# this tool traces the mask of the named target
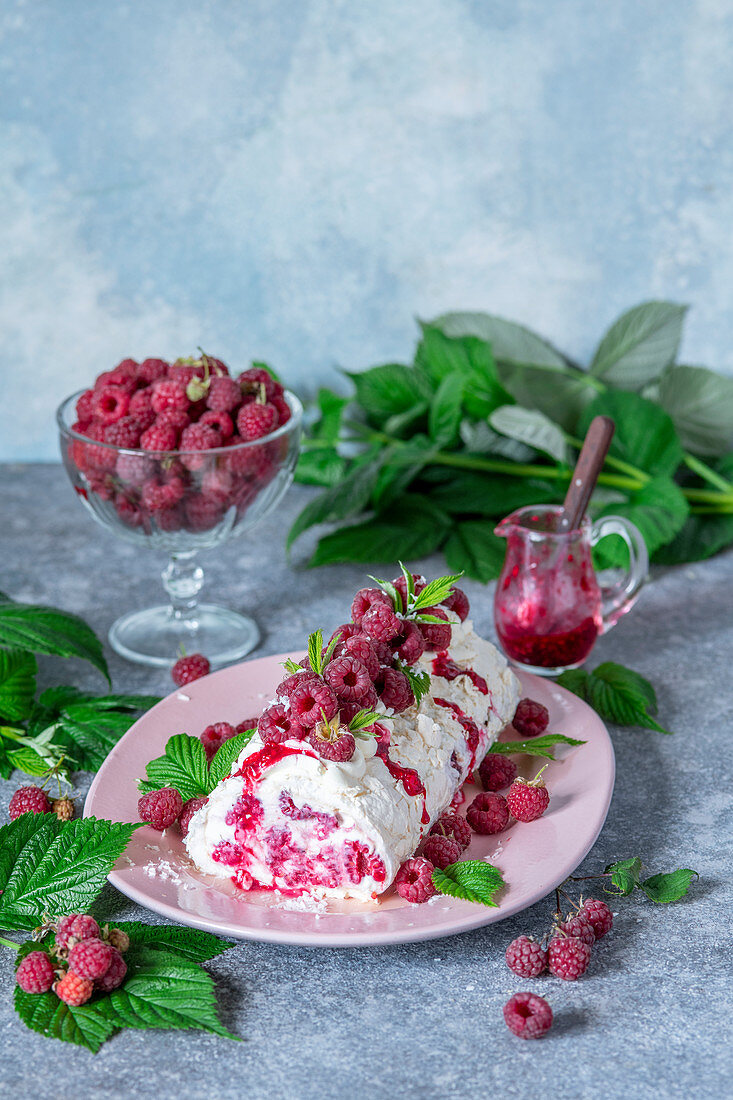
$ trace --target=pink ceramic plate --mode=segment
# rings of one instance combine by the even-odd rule
[[[587,741],[582,747],[556,749],[558,757],[544,772],[552,796],[549,811],[539,820],[529,824],[515,823],[498,837],[475,837],[464,858],[487,858],[500,869],[507,885],[497,897],[498,909],[439,896],[422,905],[411,905],[392,892],[379,904],[340,902],[310,907],[300,899],[284,900],[269,891],[243,893],[227,881],[200,874],[189,861],[176,828],[159,833],[146,826],[135,832],[126,852],[109,877],[111,883],[131,899],[174,921],[226,936],[313,946],[375,945],[423,940],[469,930],[510,916],[540,900],[574,870],[591,848],[606,818],[614,784],[614,754],[607,730],[595,712],[571,693],[533,675],[520,672],[524,693],[545,704],[551,713],[549,730]],[[135,723],[108,756],[89,790],[84,815],[119,821],[137,821],[137,778],[144,775],[146,762],[163,752],[167,739],[176,732],[198,733],[215,720],[236,723],[260,711],[281,679],[283,655],[249,661],[214,673],[165,698]],[[519,772],[529,778],[543,761],[523,756]],[[466,787],[469,801],[476,791]]]

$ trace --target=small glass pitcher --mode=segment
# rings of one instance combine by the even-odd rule
[[[539,505],[519,509],[500,522],[494,533],[507,539],[506,559],[496,587],[494,611],[496,629],[502,648],[510,660],[540,675],[553,675],[582,664],[589,655],[598,636],[608,631],[635,603],[648,570],[648,555],[643,536],[635,525],[621,516],[607,516],[592,524],[587,515],[576,530],[560,530],[561,506]],[[591,549],[602,537],[619,534],[629,548],[630,566],[623,578],[607,586],[599,585],[591,561]]]

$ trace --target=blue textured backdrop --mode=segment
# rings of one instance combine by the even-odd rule
[[[55,458],[52,412],[58,399],[122,357],[188,353],[199,344],[240,366],[253,356],[270,359],[287,379],[302,387],[333,379],[335,364],[356,368],[411,353],[415,318],[454,308],[489,309],[530,324],[582,359],[618,311],[648,296],[692,302],[684,348],[687,360],[733,371],[733,269],[732,4],[726,0],[613,0],[400,0],[248,0],[153,0],[149,3],[6,0],[0,9],[2,146],[0,165],[0,327],[4,376],[0,457]]]

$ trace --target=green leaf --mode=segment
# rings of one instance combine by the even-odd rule
[[[27,746],[23,746],[9,751],[7,755],[13,767],[24,772],[29,775],[36,777],[44,776],[52,765],[37,752]]]
[[[585,409],[578,427],[578,434],[584,436],[593,418],[597,415],[610,416],[615,422],[616,430],[610,449],[611,454],[639,468],[650,475],[672,477],[682,461],[683,452],[672,421],[668,414],[651,402],[635,394],[616,391],[600,395]]]
[[[650,301],[639,305],[624,313],[606,332],[595,354],[590,368],[591,374],[626,389],[639,389],[657,378],[675,360],[681,337],[683,323],[687,307],[664,301]]]
[[[383,721],[388,717],[371,709],[360,709],[349,722],[348,729],[353,733],[361,733],[376,722]]]
[[[213,982],[209,974],[176,951],[167,952],[144,945],[131,945],[126,958],[132,971],[122,986],[98,1003],[114,1026],[138,1029],[158,1028],[165,1029],[203,1029],[228,1038],[237,1038],[220,1023],[218,1017]]]
[[[305,449],[301,451],[295,473],[295,480],[300,483],[313,485],[321,487],[332,487],[339,483],[345,475],[347,464],[346,460],[333,447],[325,447],[314,449]]]
[[[436,449],[444,449],[454,443],[457,438],[461,415],[464,387],[463,379],[448,374],[441,382],[431,402],[428,421],[430,437]]]
[[[402,446],[392,448],[385,452],[384,461],[379,472],[371,499],[376,510],[380,511],[389,506],[395,499],[406,491],[417,476],[432,459],[435,453],[435,444],[426,436],[420,434],[414,436]]]
[[[356,373],[346,372],[356,388],[356,399],[366,412],[370,420],[381,428],[386,418],[412,411],[418,401],[430,401],[432,394],[432,388],[421,371],[398,364],[387,364]]]
[[[450,379],[455,387],[462,386],[467,413],[476,418],[485,418],[492,410],[500,405],[511,402],[511,398],[499,381],[495,361],[490,347],[485,341],[472,337],[450,338],[434,326],[422,324],[423,338],[416,351],[416,363],[430,380],[434,388],[439,388]]]
[[[11,721],[23,721],[29,716],[32,710],[36,687],[35,680],[37,669],[35,657],[29,652],[16,649],[0,650],[0,715]]]
[[[116,823],[89,818],[66,822],[56,828],[50,819],[54,815],[33,815],[45,818],[42,826],[30,835],[21,849],[16,854],[0,896],[0,927],[9,930],[33,930],[45,913],[55,916],[68,912],[88,910],[94,902],[115,862],[124,851],[133,832],[140,825]],[[0,843],[4,840],[0,829]]]
[[[411,602],[410,611],[417,611],[439,605],[449,598],[453,592],[456,582],[461,579],[463,572],[436,578],[429,582]]]
[[[526,754],[546,758],[552,760],[556,759],[551,749],[555,744],[564,744],[574,746],[584,745],[585,741],[573,739],[561,734],[547,734],[523,741],[498,741],[493,743],[489,750],[490,753],[507,755],[512,754]]]
[[[232,767],[243,750],[249,743],[255,731],[254,728],[236,735],[223,743],[217,751],[212,760],[209,769],[209,791],[213,790],[218,783],[231,774]]]
[[[107,664],[103,655],[101,643],[94,632],[81,618],[51,607],[13,602],[0,594],[0,645],[42,654],[66,657],[78,657],[91,663],[110,681]]]
[[[614,662],[605,662],[589,673],[582,669],[571,670],[560,675],[557,679],[557,683],[574,693],[592,706],[602,718],[623,726],[638,726],[666,734],[671,732],[659,724],[650,712],[656,711],[656,696],[652,685],[638,673]]]
[[[682,563],[707,559],[733,543],[733,514],[719,515],[690,515],[673,540],[655,550],[653,562],[663,565],[674,565]]]
[[[335,531],[321,539],[309,563],[312,566],[344,562],[374,563],[426,556],[436,550],[444,538],[450,525],[449,517],[427,498],[413,493],[399,498],[384,512],[374,519]]]
[[[611,874],[611,881],[616,890],[616,896],[628,896],[639,883],[639,877],[641,869],[641,861],[637,856],[628,859],[614,862],[605,868],[605,872]],[[614,891],[605,890],[609,893],[614,893]]]
[[[682,529],[689,514],[689,505],[682,491],[674,481],[665,477],[657,477],[650,481],[640,490],[630,493],[627,502],[614,502],[604,507],[598,514],[598,518],[609,515],[620,515],[634,523],[643,535],[650,556],[674,538]],[[619,536],[606,537],[598,544],[603,566],[625,566],[628,561],[628,550]]]
[[[686,868],[680,868],[670,873],[657,874],[640,882],[639,886],[650,900],[656,903],[665,904],[676,901],[686,895],[693,877],[700,877],[696,871]]]
[[[305,531],[314,525],[338,521],[356,516],[366,508],[372,494],[384,456],[378,457],[379,448],[375,447],[371,452],[373,459],[353,468],[339,484],[319,495],[309,502],[296,519],[288,534],[287,543],[288,548]]]
[[[176,788],[184,801],[197,797],[205,797],[209,792],[209,772],[205,751],[198,737],[185,734],[178,734],[171,737],[166,744],[164,755],[151,760],[146,767],[147,778],[153,790],[168,786]]]
[[[455,337],[473,336],[485,341],[490,345],[495,359],[536,364],[564,369],[567,361],[548,342],[529,329],[516,323],[494,315],[478,312],[453,312],[444,314],[432,322],[432,327],[440,329],[446,336]]]
[[[559,462],[566,463],[568,458],[568,449],[563,431],[540,411],[522,408],[516,405],[507,405],[496,409],[489,418],[490,426],[502,434],[517,440],[549,456]]]
[[[40,833],[40,841],[34,846],[41,852],[59,833],[61,826],[55,814],[35,814],[27,813],[0,827],[0,902],[14,865],[24,851],[26,851],[36,835]]]
[[[529,462],[535,457],[533,449],[520,442],[497,433],[484,421],[474,422],[464,419],[460,426],[460,435],[466,449],[470,454],[487,454],[498,455],[516,462]]]
[[[335,445],[338,441],[342,425],[343,414],[350,401],[348,397],[341,396],[326,388],[321,388],[318,392],[317,402],[320,413],[319,419],[310,429],[310,436],[320,441],[330,444]]]
[[[111,750],[133,723],[135,719],[129,712],[99,708],[93,703],[74,703],[63,709],[58,718],[60,731],[56,738],[57,742],[68,747],[79,769],[97,771]]]
[[[179,954],[196,963],[202,963],[221,954],[231,948],[232,944],[207,932],[180,926],[150,925],[137,921],[117,921],[112,926],[126,932],[136,946],[142,945]]]
[[[560,369],[539,365],[534,362],[523,362],[509,363],[499,361],[499,376],[504,387],[518,403],[526,408],[539,411],[566,431],[574,432],[583,410],[596,396],[600,384],[586,374],[566,368]]]
[[[519,508],[540,503],[553,503],[558,501],[558,488],[551,483],[535,478],[527,479],[515,477],[466,472],[455,474],[448,483],[431,490],[430,499],[437,505],[450,513],[461,514],[471,513],[502,518]]]
[[[99,1000],[77,1007],[68,1006],[51,991],[41,994],[28,994],[16,985],[13,993],[15,1009],[26,1026],[48,1038],[52,1038],[82,1046],[95,1053],[117,1028],[115,1021],[108,1017],[102,1006],[104,1002]],[[37,949],[37,944],[32,944],[33,949]]]
[[[323,664],[323,634],[321,629],[309,634],[308,645],[308,658],[311,669],[318,675],[321,675]]]
[[[439,893],[468,901],[496,907],[497,903],[493,899],[493,894],[506,885],[498,869],[482,860],[466,860],[454,863],[442,870],[435,868],[432,874],[433,884]]]
[[[444,548],[447,563],[449,567],[483,583],[487,583],[500,575],[504,560],[506,548],[505,540],[494,534],[494,523],[478,520],[457,523]]]
[[[397,668],[405,675],[415,698],[415,701],[418,706],[422,698],[429,692],[431,682],[429,673],[423,670],[419,671],[403,662],[398,660],[396,663]]]
[[[659,383],[659,403],[671,417],[684,447],[700,455],[719,456],[730,450],[733,445],[733,380],[702,367],[675,365],[665,372]]]

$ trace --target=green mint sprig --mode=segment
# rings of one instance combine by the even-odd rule
[[[406,677],[414,695],[417,706],[424,696],[429,692],[431,680],[428,672],[424,670],[416,671],[414,667],[409,665],[402,661],[396,659],[395,664],[398,670],[402,672]]]
[[[557,677],[557,683],[569,690],[593,707],[602,718],[622,726],[637,726],[665,734],[672,733],[659,723],[654,716],[658,708],[656,693],[651,683],[638,673],[615,662],[605,662],[589,673],[583,669],[570,670]]]
[[[391,717],[385,715],[370,709],[362,709],[356,713],[350,721],[348,727],[349,731],[356,736],[364,738],[377,737],[378,733],[367,728],[376,722],[391,721]]]
[[[585,741],[574,739],[561,734],[547,734],[523,741],[495,741],[489,749],[490,753],[509,755],[520,753],[545,758],[551,760],[556,759],[551,747],[558,744],[564,744],[572,746],[579,746],[585,744]]]
[[[481,860],[467,860],[454,863],[442,870],[435,868],[432,873],[433,885],[438,892],[452,897],[493,907],[498,906],[493,896],[506,885],[500,872],[496,867]]]
[[[146,766],[146,779],[137,780],[140,792],[147,793],[166,787],[175,787],[184,801],[194,798],[205,797],[215,788],[220,781],[228,776],[234,763],[253,736],[256,729],[252,728],[236,735],[223,743],[209,764],[202,744],[199,738],[186,734],[174,734],[166,744],[164,754],[148,762]]]
[[[406,583],[406,602],[394,583],[369,575],[390,598],[395,612],[406,619],[417,622],[440,623],[444,621],[436,616],[427,613],[427,609],[431,609],[445,601],[452,593],[455,582],[459,580],[464,573],[437,578],[427,584],[420,593],[416,595],[413,575],[400,560],[399,564]]]

